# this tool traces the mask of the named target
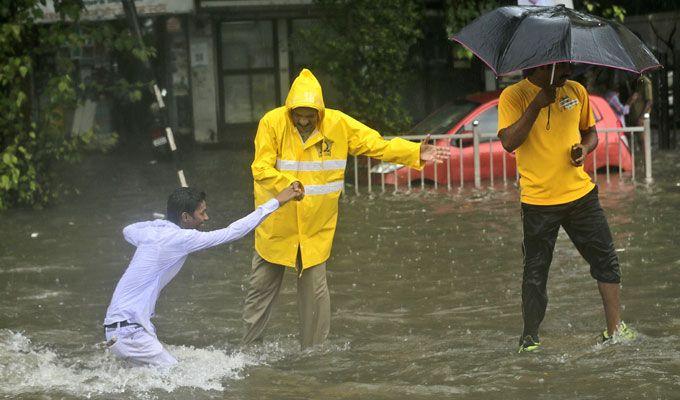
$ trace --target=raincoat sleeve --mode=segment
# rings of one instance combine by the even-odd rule
[[[423,164],[420,159],[420,144],[412,142],[399,138],[388,140],[383,139],[378,132],[372,129],[358,121],[342,113],[340,123],[343,129],[347,132],[348,144],[348,150],[351,155],[364,155],[385,161],[404,165],[421,170]]]
[[[251,168],[254,180],[271,193],[275,194],[279,193],[298,179],[291,175],[281,172],[275,168],[277,159],[277,143],[275,133],[269,122],[264,117],[259,124],[254,143],[255,147],[255,156]]]
[[[244,237],[254,229],[270,214],[278,209],[280,203],[275,199],[271,199],[257,208],[248,215],[234,222],[227,227],[222,229],[212,231],[204,232],[193,229],[186,229],[180,230],[183,236],[181,239],[181,247],[186,254],[212,247],[222,244],[235,241]]]

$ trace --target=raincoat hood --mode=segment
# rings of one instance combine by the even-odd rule
[[[285,106],[289,111],[295,108],[302,107],[308,107],[316,109],[319,114],[319,121],[323,120],[325,112],[325,107],[323,98],[321,85],[309,69],[303,69],[293,83],[286,99]]]

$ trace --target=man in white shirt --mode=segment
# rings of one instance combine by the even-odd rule
[[[267,216],[292,199],[299,200],[304,196],[304,189],[296,182],[243,218],[222,229],[206,232],[196,230],[208,219],[205,193],[192,188],[178,188],[169,196],[167,206],[167,220],[157,220],[134,223],[124,228],[123,233],[126,240],[137,248],[129,265],[116,287],[104,321],[108,349],[116,356],[140,365],[172,366],[178,362],[160,343],[150,319],[154,314],[155,305],[161,291],[179,271],[190,253],[240,239],[258,226]]]

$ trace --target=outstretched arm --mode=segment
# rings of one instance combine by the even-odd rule
[[[432,161],[438,163],[445,161],[450,155],[450,151],[447,147],[443,147],[432,145],[427,144],[431,138],[429,133],[421,142],[420,151],[420,158],[421,162],[425,162]]]
[[[346,115],[343,115],[342,123],[348,132],[348,139],[349,153],[353,155],[365,155],[369,157],[377,158],[383,161],[401,164],[420,169],[423,166],[424,162],[431,161],[439,162],[445,160],[449,155],[449,150],[446,148],[425,144],[429,140],[429,136],[419,144],[399,138],[395,138],[390,140],[386,140],[376,131]]]
[[[254,211],[248,215],[234,222],[225,228],[213,231],[203,232],[196,230],[183,230],[184,235],[182,245],[186,253],[190,253],[240,239],[252,231],[270,214],[289,201],[293,199],[299,200],[303,194],[302,189],[294,185],[290,185],[274,198],[261,205]]]

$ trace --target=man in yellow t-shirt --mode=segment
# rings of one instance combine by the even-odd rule
[[[522,291],[522,306],[524,325],[519,351],[531,351],[539,348],[538,328],[545,315],[548,300],[546,287],[549,268],[559,228],[563,227],[581,254],[590,265],[591,276],[596,279],[603,302],[607,327],[601,338],[608,341],[616,332],[619,337],[630,338],[635,334],[620,320],[620,269],[608,223],[599,202],[597,188],[583,168],[584,157],[596,148],[598,139],[586,89],[577,82],[568,80],[571,71],[569,63],[558,63],[555,68],[553,81],[551,86],[551,66],[538,67],[528,71],[527,78],[505,89],[500,96],[498,134],[505,149],[509,152],[515,152],[520,178],[522,210],[524,267]]]

